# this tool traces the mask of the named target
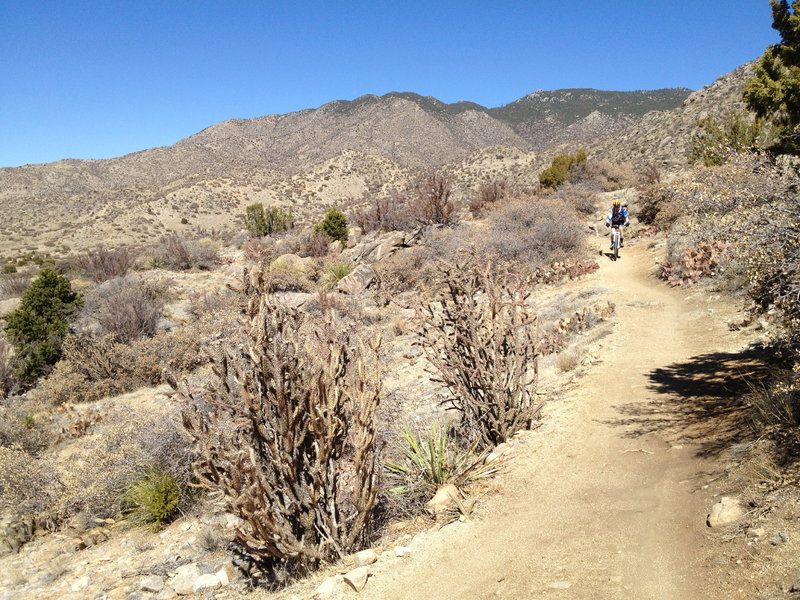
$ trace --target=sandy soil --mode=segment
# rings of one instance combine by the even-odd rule
[[[516,456],[498,483],[498,493],[484,501],[474,517],[416,541],[412,556],[377,565],[361,597],[370,599],[501,598],[637,599],[752,598],[754,591],[736,571],[737,562],[721,558],[719,538],[706,527],[706,515],[719,494],[719,454],[730,441],[730,409],[716,404],[724,394],[711,394],[708,386],[725,385],[731,366],[726,358],[736,356],[745,339],[726,328],[726,308],[704,294],[668,288],[648,274],[653,257],[641,244],[623,250],[621,261],[613,262],[604,257],[600,271],[576,285],[605,285],[617,306],[618,322],[612,335],[604,340],[598,363],[549,407],[545,425],[518,444]]]

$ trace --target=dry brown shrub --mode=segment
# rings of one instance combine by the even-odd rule
[[[608,192],[635,186],[637,179],[630,164],[616,164],[605,160],[593,161],[584,162],[571,167],[568,173],[568,181],[573,184],[584,183],[597,186],[601,191]]]
[[[0,337],[0,399],[5,399],[14,391],[19,383],[12,360],[12,346]]]
[[[194,329],[182,328],[169,332],[160,332],[153,337],[137,340],[131,345],[117,343],[109,336],[99,338],[87,335],[70,336],[65,339],[63,357],[56,365],[53,371],[42,383],[40,388],[44,398],[53,404],[89,402],[131,391],[143,386],[157,385],[163,382],[165,370],[181,373],[188,372],[204,363],[206,359],[200,348],[201,340]]]
[[[34,399],[21,397],[15,399],[13,403],[8,403],[0,406],[0,446],[20,449],[33,456],[37,456],[55,441],[55,437],[49,426],[47,412],[42,410],[41,404]]]
[[[39,515],[44,513],[55,504],[60,491],[58,478],[51,462],[45,459],[38,459],[22,449],[0,446],[0,511],[6,514],[19,515]]]
[[[9,273],[0,275],[0,298],[6,299],[9,298],[20,298],[32,280],[32,274],[25,272],[17,272],[15,273]]]
[[[117,342],[128,343],[141,337],[148,337],[154,334],[158,320],[162,316],[164,305],[156,290],[142,282],[131,278],[122,278],[107,282],[98,289],[87,310],[100,325],[104,333],[111,335]]]
[[[507,203],[492,212],[489,218],[489,227],[481,239],[476,240],[479,254],[486,260],[498,261],[505,264],[512,263],[530,269],[578,256],[584,248],[585,237],[584,228],[574,208],[557,198],[536,198],[528,201],[520,200]]]
[[[221,289],[223,290],[209,291],[204,290],[189,294],[190,308],[193,315],[200,317],[225,311],[234,310],[238,308],[240,301],[239,295],[232,290],[228,289]]]
[[[478,195],[470,200],[468,207],[473,214],[480,215],[486,210],[497,204],[506,198],[508,190],[507,182],[501,180],[483,184],[479,187]]]
[[[597,210],[598,203],[597,190],[592,186],[582,183],[571,184],[567,183],[553,191],[551,195],[574,207],[580,213],[584,215],[593,215]]]
[[[268,237],[251,237],[244,241],[241,248],[246,258],[251,261],[256,262],[268,262],[274,257],[276,249],[276,245],[274,240]]]
[[[468,437],[476,437],[484,447],[491,447],[507,440],[517,431],[530,427],[541,411],[542,401],[536,394],[538,378],[539,335],[536,311],[527,303],[531,287],[518,278],[494,273],[490,264],[480,267],[469,263],[442,266],[444,286],[436,300],[417,307],[423,349],[452,396],[449,402],[460,414],[462,432]]]
[[[360,546],[368,535],[376,491],[374,414],[380,395],[375,349],[370,350],[347,331],[340,330],[330,318],[310,320],[302,312],[270,304],[261,287],[259,273],[246,288],[250,295],[249,339],[245,347],[232,347],[214,364],[215,380],[203,391],[182,391],[184,422],[197,447],[196,476],[204,485],[223,494],[229,509],[246,523],[236,530],[234,542],[244,568],[253,578],[265,578],[271,584],[283,584],[287,575],[306,573],[329,561],[339,559]]]
[[[83,271],[96,282],[100,283],[115,278],[125,276],[135,263],[137,257],[127,248],[109,249],[101,246],[93,250],[81,255],[76,258],[76,266]]]
[[[300,255],[309,257],[318,258],[326,256],[329,252],[330,246],[333,240],[328,234],[322,231],[314,232],[308,237],[304,246],[300,251]]]
[[[452,225],[457,221],[457,209],[451,197],[453,191],[451,179],[442,173],[431,173],[417,184],[417,193],[408,203],[409,211],[419,223],[425,224]]]
[[[267,274],[267,282],[265,289],[268,293],[285,292],[292,292],[311,293],[315,287],[313,283],[306,274],[288,269],[270,269]]]
[[[404,231],[412,230],[418,225],[409,211],[406,197],[397,195],[390,198],[380,198],[374,199],[369,207],[356,213],[354,217],[354,222],[365,234],[374,231]]]
[[[205,270],[212,268],[218,261],[218,252],[213,243],[209,241],[182,238],[179,234],[173,233],[163,238],[153,251],[153,261],[156,266],[177,270],[186,270],[194,268]]]

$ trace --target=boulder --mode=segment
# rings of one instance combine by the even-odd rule
[[[164,587],[164,581],[162,577],[156,575],[152,575],[145,578],[140,582],[139,587],[140,591],[151,592],[156,593],[161,591]]]
[[[192,587],[192,592],[196,593],[197,591],[216,589],[222,586],[222,583],[217,575],[209,573],[198,576]]]
[[[366,566],[362,566],[347,572],[342,579],[353,589],[357,592],[360,592],[366,585],[369,574]]]
[[[200,574],[196,563],[191,563],[177,568],[175,574],[169,582],[170,587],[179,595],[188,595],[194,593],[194,584],[199,579]]]
[[[713,528],[727,525],[736,522],[743,516],[744,512],[737,499],[728,497],[722,497],[719,502],[712,506],[710,513],[707,518],[707,525]]]
[[[405,546],[396,546],[394,549],[395,556],[399,557],[403,557],[408,555],[412,553],[412,548]]]
[[[354,566],[359,567],[364,566],[372,564],[376,562],[378,558],[376,552],[372,549],[367,549],[356,553],[353,557]]]
[[[271,269],[283,269],[302,273],[306,271],[309,264],[312,259],[308,258],[303,258],[295,254],[283,254],[275,259],[271,264]]]
[[[363,293],[374,282],[376,275],[374,270],[370,265],[362,264],[356,267],[351,273],[343,278],[337,283],[336,288],[339,292],[351,295],[355,295]]]
[[[431,500],[426,503],[426,508],[431,514],[436,515],[441,514],[450,508],[455,503],[454,499],[459,497],[460,493],[457,487],[453,484],[446,484],[439,488]]]

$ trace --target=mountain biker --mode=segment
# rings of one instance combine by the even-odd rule
[[[629,216],[626,205],[624,207],[619,199],[615,199],[612,204],[612,207],[605,219],[605,223],[606,227],[614,227],[629,226]],[[624,246],[621,231],[620,233],[620,247]],[[610,249],[613,249],[613,241]]]

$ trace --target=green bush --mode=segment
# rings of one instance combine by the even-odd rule
[[[574,155],[559,155],[554,158],[550,167],[544,170],[540,176],[540,185],[545,188],[549,188],[554,189],[566,182],[569,171],[571,167],[585,163],[587,159],[586,154],[584,150],[580,150]]]
[[[692,140],[692,151],[690,155],[690,162],[701,162],[706,166],[714,166],[722,164],[731,154],[742,154],[756,149],[760,146],[765,145],[767,132],[763,121],[753,119],[746,113],[742,111],[735,111],[728,114],[719,122],[715,118],[710,118],[700,123],[700,132],[695,135]]]
[[[182,493],[181,488],[172,474],[151,468],[146,473],[142,478],[132,483],[125,493],[122,502],[123,510],[132,521],[144,524],[148,524],[155,530],[159,529],[177,514]]]
[[[266,210],[260,202],[247,207],[245,217],[245,227],[250,234],[254,236],[264,236],[294,228],[294,221],[293,216],[290,211],[285,211],[278,207],[267,207]]]
[[[2,269],[2,273],[5,274],[12,274],[17,272],[17,269],[15,265],[11,264],[5,264]]]
[[[80,294],[72,290],[69,279],[49,267],[45,267],[23,293],[20,306],[7,316],[6,336],[15,349],[15,361],[18,376],[25,381],[31,381],[43,373],[45,368],[56,363],[60,356],[62,340],[69,330],[70,324],[75,318],[84,301]]]
[[[354,265],[349,262],[332,262],[325,267],[325,280],[331,287],[333,285],[348,275],[353,271]]]
[[[314,233],[325,232],[331,239],[340,241],[343,243],[347,242],[349,235],[347,220],[344,214],[340,211],[334,208],[330,208],[326,213],[322,221],[314,227]]]

